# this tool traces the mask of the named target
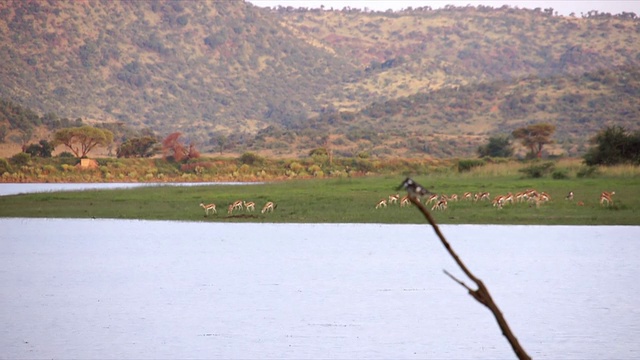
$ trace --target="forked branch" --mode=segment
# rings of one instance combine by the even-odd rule
[[[436,223],[428,209],[423,205],[415,195],[409,194],[410,201],[420,210],[432,227],[444,246],[467,277],[476,284],[478,290],[474,290],[445,270],[444,272],[451,278],[459,284],[467,289],[470,295],[479,302],[487,307],[493,314],[503,334],[509,342],[513,350],[519,359],[532,359],[522,347],[508,325],[503,315],[491,296],[483,282],[474,275],[470,271],[453,250]]]

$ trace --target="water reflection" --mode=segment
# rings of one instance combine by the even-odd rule
[[[421,225],[332,224],[245,224],[99,220],[0,219],[4,232],[0,240],[0,322],[0,348],[6,358],[193,358],[514,358],[490,312],[471,299],[461,287],[442,274],[443,268],[463,277],[429,228]],[[512,226],[441,226],[462,259],[485,282],[524,347],[535,358],[638,358],[637,338],[640,333],[640,283],[635,279],[640,269],[640,227]]]

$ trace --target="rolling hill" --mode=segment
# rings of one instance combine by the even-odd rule
[[[338,154],[351,155],[365,153],[380,156],[470,156],[489,135],[509,132],[519,126],[546,121],[557,126],[555,153],[583,154],[592,134],[610,123],[637,130],[640,111],[640,21],[633,13],[609,14],[591,12],[579,18],[554,16],[553,9],[525,9],[478,7],[417,8],[394,12],[367,12],[353,9],[331,10],[282,8],[262,9],[241,1],[11,1],[0,2],[0,97],[43,115],[52,113],[63,118],[82,118],[85,123],[114,122],[138,129],[149,129],[161,137],[178,130],[206,152],[222,147],[235,152],[250,150],[273,155],[301,155],[318,146],[331,146]]]

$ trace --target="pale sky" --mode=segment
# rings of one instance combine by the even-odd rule
[[[378,11],[384,11],[389,9],[398,10],[409,7],[418,8],[416,7],[430,6],[434,9],[441,8],[447,5],[453,5],[458,7],[483,5],[498,8],[506,4],[513,7],[534,9],[538,7],[542,9],[551,7],[561,15],[568,15],[573,12],[579,17],[581,13],[586,13],[591,10],[616,14],[623,12],[633,12],[640,17],[640,0],[619,0],[615,1],[609,0],[601,1],[590,0],[586,1],[580,0],[555,1],[547,0],[247,0],[252,4],[263,7],[291,6],[295,8],[301,7],[318,8],[322,5],[327,9],[332,7],[339,10],[347,6],[354,8],[367,9]]]

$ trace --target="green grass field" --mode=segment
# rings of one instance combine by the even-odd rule
[[[375,210],[376,202],[395,193],[405,194],[395,190],[405,178],[401,175],[389,176],[333,179],[296,180],[255,185],[195,186],[163,186],[116,190],[95,190],[30,194],[0,197],[0,217],[99,218],[228,222],[319,223],[370,223],[407,224],[424,223],[425,219],[414,206],[401,208],[398,204]],[[436,221],[443,224],[533,224],[554,225],[558,224],[577,225],[640,225],[640,176],[617,176],[580,179],[576,178],[560,180],[548,179],[523,179],[517,175],[467,174],[416,176],[415,180],[436,193],[461,196],[465,192],[490,192],[492,196],[531,189],[546,192],[551,195],[551,201],[538,207],[525,203],[506,205],[501,209],[494,208],[490,202],[450,201],[447,210],[433,212]],[[231,216],[227,214],[227,206],[238,199],[256,202],[255,212],[236,211]],[[602,191],[615,191],[614,206],[600,206],[598,197]],[[205,216],[204,210],[199,206],[200,202],[217,204],[218,213]],[[278,205],[273,213],[261,214],[260,210],[267,201],[272,201]],[[570,190],[576,194],[572,202],[563,199]],[[579,201],[584,202],[584,206],[576,206]]]

